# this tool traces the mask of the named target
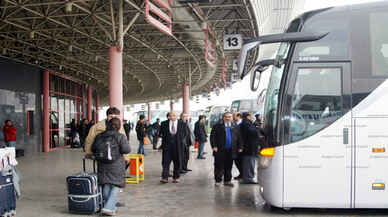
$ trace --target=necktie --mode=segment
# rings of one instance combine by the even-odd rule
[[[172,129],[172,134],[175,135],[176,133],[175,124],[176,123],[172,122],[172,126],[171,131]]]

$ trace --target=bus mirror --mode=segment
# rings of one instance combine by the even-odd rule
[[[256,91],[257,90],[259,86],[262,73],[270,66],[275,64],[275,60],[273,59],[268,59],[266,60],[262,60],[255,64],[251,70],[251,80],[250,78],[251,84],[251,89],[252,91]]]

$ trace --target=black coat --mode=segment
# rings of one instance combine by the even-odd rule
[[[160,134],[161,125],[157,122],[155,122],[152,126],[152,127],[155,131],[154,137],[155,136],[156,136]]]
[[[199,121],[198,120],[195,124],[194,130],[195,140],[196,141],[197,141],[202,144],[207,142],[207,136],[208,138],[207,134],[204,124]]]
[[[126,134],[128,136],[131,129],[130,124],[129,123],[125,123],[123,126]]]
[[[110,164],[102,163],[103,162],[98,162],[98,181],[100,185],[106,184],[110,184],[115,185],[119,187],[123,187],[125,184],[125,161],[123,156],[122,156],[114,162]],[[114,131],[109,131],[105,132],[115,137],[120,146],[120,154],[126,154],[130,153],[131,149],[127,140],[126,136],[118,132]],[[95,141],[98,140],[99,136],[100,135],[97,135]]]
[[[241,135],[243,142],[243,155],[248,156],[257,156],[262,140],[261,142],[260,132],[258,128],[250,121],[246,119],[244,119],[240,127]]]
[[[224,121],[221,120],[214,125],[211,131],[210,140],[210,141],[212,148],[216,147],[218,148],[218,152],[222,152],[225,150],[226,142],[226,130]],[[240,133],[240,128],[236,125],[233,122],[231,127],[232,139],[232,156],[234,159],[237,158],[238,152],[238,150],[243,148],[243,146],[242,141]]]
[[[146,128],[145,124],[140,122],[141,121],[138,121],[136,127],[137,139],[139,140],[143,140],[146,135]]]
[[[186,127],[188,126],[182,121],[178,120],[178,124],[176,133],[177,139],[177,149],[179,161],[182,162],[183,158],[183,153],[184,147],[188,142],[189,139],[190,141],[190,134],[188,134]],[[165,153],[169,151],[169,142],[168,138],[171,134],[170,133],[170,129],[169,125],[170,121],[166,120],[161,123],[161,128],[159,136],[162,138],[162,149],[164,153],[163,156],[165,156]],[[161,160],[164,161],[164,160],[165,159]]]

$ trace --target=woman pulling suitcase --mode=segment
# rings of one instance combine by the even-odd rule
[[[123,155],[131,152],[127,137],[119,132],[121,125],[121,120],[117,118],[113,118],[109,120],[106,131],[96,136],[96,137],[92,146],[92,152],[98,164],[98,182],[102,187],[104,205],[100,213],[110,216],[116,215],[116,204],[118,200],[120,189],[125,186],[125,161]]]

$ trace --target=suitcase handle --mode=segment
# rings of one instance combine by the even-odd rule
[[[93,160],[93,172],[96,173],[96,160],[91,157],[89,158],[84,157],[83,160],[83,171],[86,172],[86,160],[89,160],[87,159],[92,160]]]

